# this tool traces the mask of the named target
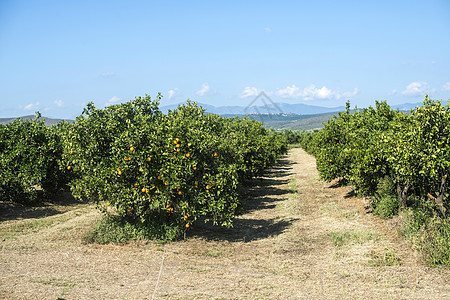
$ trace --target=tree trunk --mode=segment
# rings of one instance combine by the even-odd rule
[[[407,194],[410,187],[410,181],[408,178],[407,184],[402,186],[399,182],[397,185],[397,191],[398,197],[401,207],[406,207],[407,205]]]
[[[445,185],[448,175],[448,171],[442,178],[441,183],[440,190],[438,194],[438,197],[435,197],[429,193],[427,194],[428,198],[434,201],[437,205],[441,213],[442,213],[445,219],[446,215],[446,209],[444,206],[443,202],[443,198],[445,190]]]

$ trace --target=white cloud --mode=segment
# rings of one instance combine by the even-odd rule
[[[417,96],[424,96],[427,92],[429,88],[427,83],[425,82],[421,82],[415,81],[417,82],[413,82],[406,86],[405,90],[402,93],[403,95],[412,97]]]
[[[197,95],[200,96],[210,95],[215,93],[215,91],[211,89],[211,88],[208,83],[203,83],[201,89],[197,91],[196,92]]]
[[[337,97],[338,99],[343,97],[345,98],[352,97],[356,96],[359,92],[359,89],[357,88],[353,88],[355,89],[351,92],[345,92],[341,94],[343,95],[339,95],[339,92]]]
[[[266,33],[270,33],[271,32],[271,28],[267,27],[264,28],[264,29]]]
[[[101,77],[105,78],[106,77],[111,77],[115,75],[115,72],[105,72],[101,74]]]
[[[255,97],[260,94],[261,90],[260,90],[255,87],[245,87],[244,89],[239,96],[241,98]]]
[[[31,103],[25,106],[24,109],[25,110],[37,110],[39,106],[40,103],[38,102],[34,103],[35,104]]]
[[[450,91],[450,82],[446,82],[442,87],[442,89],[446,91]]]
[[[281,97],[284,98],[296,98],[302,96],[303,93],[300,88],[299,88],[293,84],[292,86],[287,86],[287,87],[283,89],[279,89],[276,94]]]
[[[338,99],[345,97],[352,97],[358,94],[359,90],[356,88],[351,92],[344,92],[342,93],[338,90],[331,90],[325,86],[318,88],[314,85],[310,85],[302,89],[294,85],[277,90],[277,95],[283,98],[298,98],[302,97],[304,100],[325,99],[329,99],[333,98]]]
[[[116,103],[120,101],[121,101],[121,97],[120,99],[118,96],[114,96],[110,98],[105,105],[111,105]]]
[[[178,95],[182,94],[181,93],[181,92],[178,88],[174,88],[174,89],[168,91],[168,99],[170,100]]]
[[[305,100],[322,99],[332,98],[333,94],[333,92],[325,86],[324,85],[321,89],[315,87],[314,85],[310,85],[303,90],[303,97]]]
[[[391,93],[392,95],[396,95],[398,91],[396,90],[398,89],[393,89]]]
[[[57,107],[62,107],[64,104],[65,103],[61,100],[55,100],[54,103]]]

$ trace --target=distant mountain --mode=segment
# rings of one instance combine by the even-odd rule
[[[227,117],[232,117],[236,116],[241,118],[247,115],[251,118],[261,122],[268,128],[283,129],[289,128],[294,130],[298,130],[302,129],[307,130],[320,128],[324,127],[322,123],[330,119],[340,111],[345,111],[345,106],[331,107],[333,108],[301,104],[273,103],[269,101],[262,101],[264,105],[234,106],[216,106],[200,103],[197,104],[206,109],[206,112],[218,114]],[[417,103],[406,103],[398,105],[391,105],[392,109],[403,111],[409,111],[423,104],[419,102]],[[47,126],[53,125],[61,121],[66,121],[73,122],[73,120],[54,119],[45,117],[41,117]],[[179,104],[174,105],[169,105],[160,107],[161,111],[164,113],[177,108]],[[11,122],[18,118],[0,118],[0,124],[6,124]],[[24,120],[34,119],[36,115],[28,115],[21,117]]]
[[[392,105],[391,108],[395,110],[398,109],[400,111],[411,111],[409,110],[414,109],[419,106],[422,106],[423,104],[422,102],[418,102],[416,103],[407,103],[396,105]]]
[[[200,103],[197,104],[206,109],[207,112],[222,115],[236,115],[259,114],[284,114],[282,113],[304,115],[329,113],[339,111],[345,110],[345,106],[335,107],[331,107],[333,108],[301,104],[274,103],[270,102],[263,105],[235,106],[216,106]],[[173,110],[177,108],[179,104],[173,105],[162,106],[161,109],[165,114],[169,110]]]
[[[35,119],[36,116],[34,115],[27,115],[25,116],[24,116],[16,118],[0,118],[0,124],[6,124],[10,123],[19,118],[23,120],[31,120]],[[44,120],[46,126],[49,126],[54,125],[60,122],[60,121],[64,121],[73,122],[73,120],[58,119],[54,119],[45,117],[41,117],[40,120]]]
[[[331,108],[304,104],[273,103],[269,101],[265,101],[267,105],[251,105],[246,107],[240,106],[215,106],[199,103],[197,104],[206,109],[207,112],[221,115],[225,117],[237,117],[241,118],[247,115],[252,119],[262,122],[265,128],[301,130],[310,130],[323,128],[323,123],[334,117],[338,112],[346,110],[344,106],[334,107]],[[407,103],[391,106],[392,109],[402,111],[409,111],[423,104],[419,102],[417,103]],[[166,114],[168,110],[175,110],[179,105],[171,105],[169,106],[162,106],[161,109]]]
[[[273,128],[277,130],[287,129],[296,130],[307,130],[320,129],[324,127],[323,123],[334,117],[339,112],[329,112],[331,113],[313,114],[304,115],[296,114],[253,114],[247,115],[251,119],[258,121],[262,123],[264,127],[269,128]],[[227,114],[221,116],[228,117],[237,117],[242,118],[246,116],[246,115],[239,115]]]
[[[264,114],[290,114],[307,115],[320,114],[333,113],[346,110],[344,106],[332,107],[326,107],[303,104],[274,103],[270,102],[263,105],[235,106],[216,106],[200,103],[197,104],[206,109],[207,112],[222,115],[241,115]],[[397,109],[401,111],[408,111],[422,105],[422,102],[416,103],[407,103],[396,105],[392,105],[391,108],[395,110]],[[173,110],[177,108],[178,104],[163,106],[159,109],[165,113],[169,110]]]

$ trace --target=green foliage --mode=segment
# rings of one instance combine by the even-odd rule
[[[382,218],[387,219],[392,217],[398,214],[400,209],[399,201],[398,201],[396,193],[396,187],[392,180],[389,176],[385,176],[384,178],[380,179],[374,197],[372,197],[372,205],[374,214],[378,215]]]
[[[290,129],[285,129],[281,131],[280,130],[280,134],[286,138],[288,144],[300,144],[302,141],[304,137],[304,136],[308,134],[307,131],[301,130],[294,131]]]
[[[154,102],[147,96],[137,98],[127,103],[111,106],[104,109],[98,109],[91,103],[77,119],[68,132],[64,144],[64,161],[66,168],[72,172],[71,188],[75,197],[95,200],[102,211],[110,215],[115,214],[133,226],[160,226],[174,229],[179,234],[187,230],[198,217],[205,216],[224,226],[231,226],[233,217],[238,213],[241,206],[240,199],[240,190],[243,180],[261,175],[265,169],[271,166],[280,155],[286,151],[286,140],[277,134],[267,130],[259,122],[247,119],[228,119],[212,114],[206,114],[204,109],[189,101],[165,115],[160,112],[158,107],[160,96]]]
[[[37,118],[31,122],[18,120],[7,125],[0,125],[0,196],[2,200],[29,202],[36,200],[39,193],[51,194],[68,184],[76,198],[95,200],[106,216],[93,232],[92,239],[100,241],[104,239],[117,242],[137,238],[152,238],[169,240],[181,235],[199,216],[205,216],[222,225],[231,226],[233,217],[241,210],[240,189],[243,181],[263,174],[287,148],[286,137],[264,128],[261,123],[249,119],[225,118],[212,114],[206,114],[204,109],[189,101],[164,116],[158,108],[161,95],[153,102],[149,96],[139,97],[129,102],[100,109],[90,102],[73,124],[60,123],[56,126],[47,127]],[[113,234],[104,234],[110,230]]]
[[[84,236],[84,241],[91,243],[107,244],[108,243],[124,243],[128,241],[145,240],[154,240],[164,242],[173,240],[179,237],[182,233],[179,227],[164,223],[161,224],[154,220],[146,223],[137,222],[133,222],[116,215],[107,214],[103,216],[95,225],[93,229]]]
[[[62,142],[59,134],[67,125],[63,123],[58,124],[58,126],[46,127],[43,121],[39,120],[40,114],[38,113],[35,119],[23,121],[18,119],[13,122],[6,125],[0,124],[0,198],[7,201],[29,203],[37,200],[39,193],[50,194],[65,186],[68,180],[65,170],[60,169],[60,165],[62,150]]]
[[[302,147],[316,157],[317,167],[321,178],[328,181],[339,178],[354,185],[359,195],[371,196],[374,213],[384,218],[389,218],[397,214],[403,208],[415,202],[415,211],[409,225],[416,229],[411,232],[419,232],[418,243],[425,253],[433,253],[428,260],[432,263],[447,263],[445,257],[450,250],[445,238],[447,236],[448,212],[450,205],[448,187],[448,179],[450,171],[450,104],[442,105],[440,101],[431,100],[426,96],[422,105],[408,114],[393,110],[384,102],[376,102],[375,108],[359,110],[355,108],[354,113],[350,113],[348,102],[346,110],[327,122],[321,131],[305,136],[301,143]],[[442,221],[431,221],[439,214]],[[443,258],[434,258],[438,252]]]
[[[448,177],[450,170],[450,103],[443,107],[440,101],[434,101],[426,97],[423,106],[416,109],[405,122],[400,123],[397,127],[398,136],[393,141],[393,147],[389,161],[400,185],[414,187],[410,193],[416,195],[418,201],[429,201],[433,198],[437,208],[444,216],[446,210],[450,209],[450,204],[446,193],[448,185]]]
[[[432,265],[441,265],[450,266],[450,221],[448,218],[444,219],[434,213],[431,209],[422,208],[420,209],[415,209],[413,213],[409,215],[404,234],[412,239],[413,242],[420,251],[425,261]]]
[[[322,179],[329,181],[338,178],[342,178],[355,186],[360,195],[375,196],[379,181],[386,176],[390,177],[396,187],[407,196],[397,200],[405,207],[407,197],[414,197],[419,201],[429,201],[435,198],[436,208],[443,212],[450,208],[446,195],[447,179],[450,169],[450,105],[442,106],[440,101],[434,101],[426,97],[422,106],[408,114],[391,110],[385,102],[376,102],[375,108],[370,107],[362,110],[355,109],[352,115],[349,110],[349,104],[347,104],[347,110],[326,123],[324,129],[308,136],[303,139],[302,146],[316,157],[318,170]]]

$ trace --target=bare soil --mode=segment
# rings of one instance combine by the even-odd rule
[[[250,299],[450,299],[450,270],[446,268],[431,268],[426,266],[408,242],[403,240],[389,223],[367,213],[364,199],[357,198],[350,187],[340,187],[337,182],[326,183],[319,180],[314,158],[300,149],[292,149],[265,177],[251,182],[246,191],[247,197],[244,214],[236,218],[233,228],[227,229],[199,222],[188,233],[186,239],[163,245],[151,242],[136,242],[123,245],[100,245],[83,243],[83,235],[100,215],[93,205],[75,203],[69,200],[58,205],[29,209],[4,205],[0,209],[0,299]]]

